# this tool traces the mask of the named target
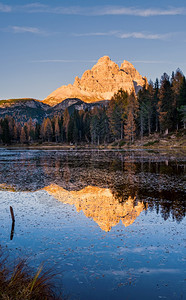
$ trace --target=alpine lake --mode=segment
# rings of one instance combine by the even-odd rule
[[[1,148],[0,153],[0,243],[2,250],[6,252],[11,261],[15,261],[20,258],[26,259],[28,266],[36,271],[42,264],[44,271],[51,269],[55,274],[53,279],[56,291],[61,291],[67,299],[98,300],[124,300],[185,299],[186,291],[186,221],[185,217],[186,189],[184,183],[186,167],[185,151],[179,152],[143,150],[134,151],[108,150],[83,150],[5,149]],[[15,226],[12,226],[10,211],[12,205],[15,216]]]

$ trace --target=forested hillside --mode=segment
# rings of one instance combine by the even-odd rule
[[[83,109],[75,109],[71,110],[67,107],[65,110],[61,110],[51,117],[44,118],[42,123],[31,118],[25,123],[17,121],[13,116],[5,116],[0,119],[0,142],[4,144],[43,142],[50,142],[78,144],[78,143],[99,145],[111,143],[115,141],[123,141],[123,143],[132,144],[136,138],[147,136],[153,133],[161,133],[165,134],[176,131],[186,127],[186,79],[179,69],[170,77],[165,73],[163,74],[160,81],[150,82],[140,90],[136,96],[134,92],[130,94],[121,89],[117,92],[107,104]]]

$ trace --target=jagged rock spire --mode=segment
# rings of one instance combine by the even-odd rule
[[[114,93],[115,93],[121,88],[129,92],[129,93],[134,90],[137,91],[146,83],[146,79],[142,77],[132,64],[126,60],[122,63],[120,67],[107,56],[102,56],[98,61],[91,69],[84,72],[81,78],[76,77],[74,83],[66,86],[62,86],[50,94],[44,101],[46,103],[53,106],[67,98],[78,98],[86,102],[91,102],[103,100],[110,100]]]

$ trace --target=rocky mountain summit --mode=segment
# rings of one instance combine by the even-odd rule
[[[76,77],[74,83],[66,86],[64,85],[59,88],[50,94],[43,102],[51,106],[53,106],[68,98],[78,98],[88,103],[93,102],[104,100],[110,100],[113,95],[121,88],[129,92],[135,91],[137,93],[139,90],[147,81],[146,77],[142,77],[132,64],[125,60],[120,67],[107,56],[102,56],[98,61],[90,70],[85,71],[81,78]]]

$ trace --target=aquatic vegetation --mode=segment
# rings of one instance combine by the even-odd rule
[[[52,289],[51,280],[54,275],[49,271],[43,272],[43,267],[41,266],[34,275],[28,268],[25,260],[19,260],[12,269],[8,264],[7,259],[3,257],[2,252],[0,255],[0,299],[9,300],[42,300],[62,299],[56,297]]]

